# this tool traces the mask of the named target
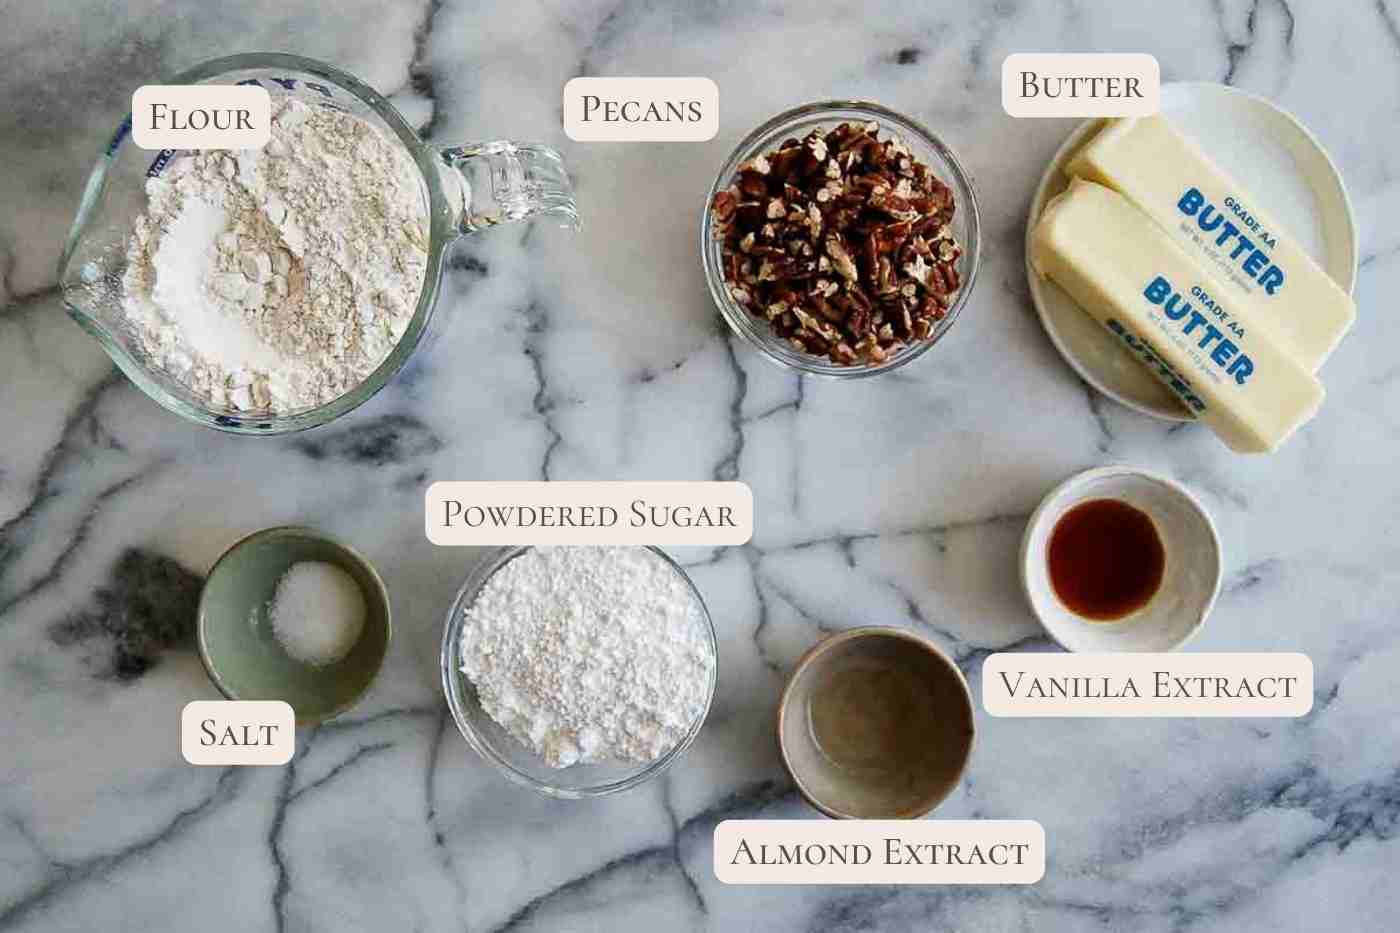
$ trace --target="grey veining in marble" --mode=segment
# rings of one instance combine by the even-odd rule
[[[1395,715],[1400,607],[1400,319],[1391,308],[1400,277],[1400,11],[1391,0],[933,3],[427,2],[416,0],[0,3],[0,546],[0,931],[187,930],[1242,931],[1391,930],[1400,914],[1400,728]],[[251,49],[287,50],[331,61],[366,78],[439,144],[504,137],[545,141],[562,148],[576,178],[587,233],[509,227],[476,237],[455,253],[432,333],[398,379],[351,417],[303,436],[248,440],[203,431],[166,414],[123,380],[56,302],[52,270],[85,174],[134,87],[208,57]],[[913,626],[947,647],[977,686],[981,658],[997,649],[1050,650],[1019,595],[1014,558],[1025,518],[1048,487],[1072,471],[1113,460],[1146,465],[1189,483],[1214,513],[1227,547],[1228,583],[1197,650],[1305,650],[1316,664],[1317,706],[1302,720],[989,720],[984,714],[970,774],[939,816],[1038,819],[1049,835],[1048,875],[1029,888],[741,888],[719,885],[711,871],[711,828],[724,817],[812,817],[781,773],[771,723],[784,671],[823,632],[869,622]],[[1223,80],[1276,99],[1310,125],[1341,165],[1363,229],[1358,325],[1323,371],[1330,396],[1319,419],[1271,458],[1234,457],[1204,431],[1151,422],[1090,393],[1056,354],[1029,307],[1020,245],[1031,188],[1071,122],[1010,120],[999,109],[999,63],[1013,50],[1150,50],[1169,79]],[[689,755],[662,780],[629,795],[581,804],[542,800],[501,780],[457,736],[436,684],[441,615],[476,555],[427,545],[421,529],[422,490],[433,479],[741,478],[757,496],[758,531],[751,546],[685,555],[719,625],[722,681],[712,719]],[[945,343],[899,374],[847,386],[804,381],[768,365],[723,331],[708,300],[695,249],[702,195],[735,140],[776,110],[828,96],[874,98],[934,126],[957,150],[979,183],[988,249],[976,295]],[[175,724],[185,701],[216,696],[189,645],[191,599],[211,561],[241,533],[283,522],[309,522],[351,541],[377,563],[392,593],[398,633],[381,680],[352,713],[301,736],[299,756],[287,768],[199,769],[182,763]],[[560,87],[574,75],[704,74],[722,88],[722,130],[711,144],[573,145],[560,132]]]

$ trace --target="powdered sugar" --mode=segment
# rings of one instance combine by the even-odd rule
[[[641,547],[553,547],[528,550],[496,571],[467,610],[460,642],[462,670],[475,686],[482,707],[498,723],[554,767],[613,759],[650,761],[678,744],[705,710],[715,660],[702,609],[688,583],[661,556]]]
[[[213,407],[286,414],[329,402],[362,382],[392,350],[412,318],[426,269],[427,214],[415,167],[404,150],[361,119],[334,108],[309,106],[296,98],[274,96],[272,137],[264,150],[204,151],[180,156],[147,182],[147,206],[128,243],[123,310],[132,334],[151,361]]]

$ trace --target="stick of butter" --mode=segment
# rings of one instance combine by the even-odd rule
[[[1252,196],[1161,116],[1114,120],[1072,159],[1066,172],[1116,189],[1169,232],[1181,247],[1228,287],[1221,296],[1238,306],[1259,309],[1261,323],[1312,372],[1316,371],[1351,326],[1355,316],[1354,302],[1270,215],[1257,197]]]
[[[1048,203],[1032,234],[1031,263],[1037,272],[1058,284],[1086,311],[1101,322],[1232,449],[1243,453],[1272,451],[1317,412],[1325,392],[1316,378],[1257,325],[1258,312],[1231,304],[1234,295],[1203,269],[1164,231],[1117,192],[1093,183],[1074,178],[1068,190]]]

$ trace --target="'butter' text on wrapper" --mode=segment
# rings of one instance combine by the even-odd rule
[[[1163,315],[1170,321],[1180,324],[1182,334],[1194,341],[1198,349],[1208,351],[1209,360],[1238,385],[1244,385],[1255,370],[1255,364],[1251,357],[1239,352],[1239,348],[1226,334],[1233,333],[1242,338],[1244,330],[1214,298],[1200,285],[1192,285],[1189,297],[1196,299],[1199,309],[1177,291],[1165,276],[1157,275],[1147,285],[1143,293],[1149,304],[1161,306]],[[1221,324],[1218,328],[1205,314],[1210,314]]]
[[[1178,210],[1185,216],[1195,218],[1197,228],[1211,235],[1216,246],[1223,247],[1234,237],[1235,241],[1228,255],[1230,260],[1237,262],[1245,276],[1257,282],[1268,295],[1275,295],[1284,284],[1285,275],[1282,269],[1271,261],[1269,254],[1263,247],[1274,248],[1277,242],[1267,231],[1261,229],[1258,221],[1233,197],[1226,197],[1225,205],[1240,221],[1243,227],[1225,219],[1222,211],[1208,202],[1199,189],[1193,187],[1186,190],[1177,203]],[[1259,240],[1258,245],[1245,235],[1245,229],[1254,232]]]

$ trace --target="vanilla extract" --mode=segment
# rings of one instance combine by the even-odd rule
[[[1078,616],[1090,622],[1116,622],[1145,607],[1161,587],[1165,570],[1165,549],[1153,519],[1143,511],[1119,499],[1103,498],[1085,501],[1068,510],[1054,525],[1047,549],[1047,565],[1052,586],[1061,603]]]

